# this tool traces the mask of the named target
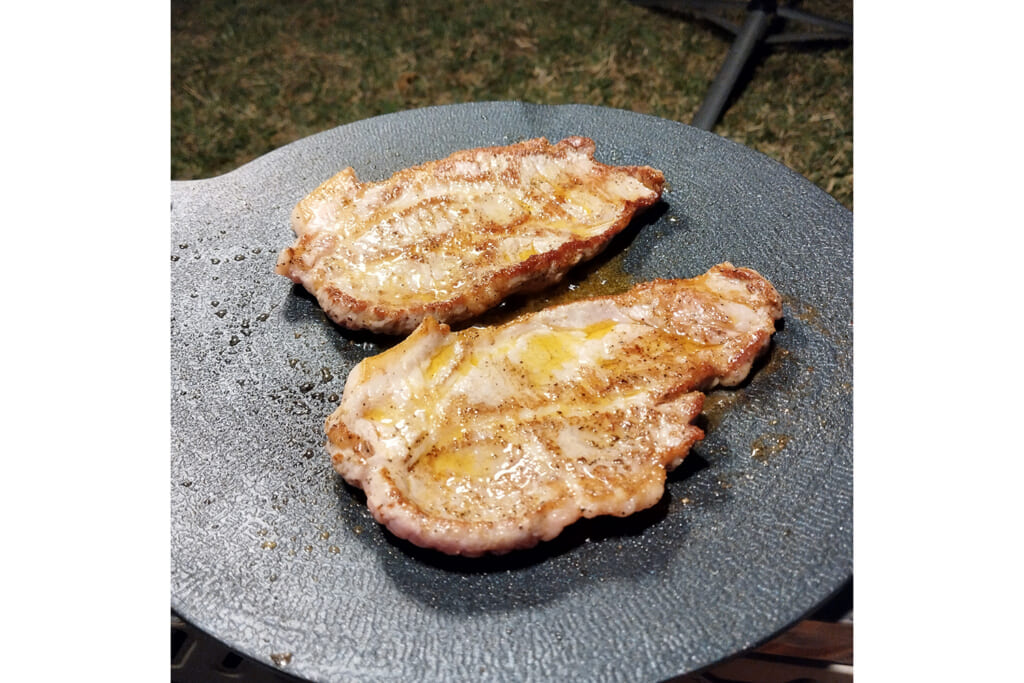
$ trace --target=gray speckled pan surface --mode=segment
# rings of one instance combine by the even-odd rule
[[[852,573],[852,214],[810,182],[763,155],[686,125],[629,112],[584,106],[540,106],[506,102],[455,105],[402,112],[345,125],[285,146],[221,177],[172,183],[171,228],[171,498],[172,608],[239,652],[312,680],[558,680],[657,681],[702,668],[769,639],[826,600]],[[705,438],[669,480],[666,495],[656,507],[628,518],[590,520],[573,525],[559,538],[528,552],[476,560],[448,558],[394,539],[373,521],[360,494],[334,475],[323,447],[322,421],[336,406],[348,370],[394,341],[342,330],[325,319],[312,297],[272,271],[280,249],[293,243],[288,216],[296,202],[331,174],[351,164],[361,180],[381,180],[398,169],[467,148],[545,136],[554,141],[575,133],[596,139],[598,160],[619,164],[648,164],[663,170],[670,185],[661,202],[612,245],[633,278],[693,277],[724,260],[759,270],[783,293],[785,318],[769,358],[741,388],[711,392]]]

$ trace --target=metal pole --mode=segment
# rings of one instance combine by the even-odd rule
[[[781,18],[788,19],[792,19],[819,26],[831,32],[840,34],[851,39],[853,35],[853,26],[849,23],[831,19],[813,14],[802,10],[783,6],[777,8],[777,13]]]
[[[693,120],[691,125],[706,130],[711,130],[721,114],[725,104],[754,48],[762,40],[774,15],[774,3],[752,2],[743,26],[733,43],[699,110]]]

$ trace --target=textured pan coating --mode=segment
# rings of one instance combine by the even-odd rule
[[[536,290],[558,281],[570,267],[599,253],[629,222],[636,211],[657,202],[665,180],[661,172],[646,166],[608,166],[594,160],[595,143],[586,137],[569,137],[552,146],[543,137],[511,145],[459,151],[444,159],[405,169],[382,182],[359,183],[351,167],[339,172],[298,203],[291,217],[297,242],[281,252],[276,271],[309,289],[332,320],[344,327],[394,334],[411,332],[427,315],[447,324],[464,320],[491,308],[512,292]]]
[[[767,347],[782,309],[777,291],[758,273],[726,263],[690,280],[658,280],[642,284],[623,294],[578,301],[522,316],[501,326],[454,331],[428,317],[404,342],[357,365],[350,373],[340,406],[325,422],[334,469],[350,483],[364,489],[372,515],[399,537],[449,553],[471,556],[528,547],[552,538],[576,519],[608,514],[624,516],[653,505],[663,496],[666,471],[677,466],[704,433],[690,423],[702,410],[704,389],[743,381],[757,356]]]

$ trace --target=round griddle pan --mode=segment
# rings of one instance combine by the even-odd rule
[[[172,182],[171,231],[171,499],[172,609],[239,652],[302,677],[317,680],[555,680],[656,681],[691,672],[762,643],[825,602],[852,574],[852,214],[804,178],[759,153],[687,125],[629,112],[588,106],[545,106],[502,102],[431,107],[352,123],[297,141],[217,178]],[[334,172],[352,165],[361,180],[382,180],[399,169],[470,147],[507,144],[540,135],[556,141],[572,134],[592,137],[603,163],[651,165],[664,171],[668,184],[662,202],[637,219],[601,258],[614,259],[633,280],[695,276],[722,261],[755,268],[784,296],[784,319],[768,358],[740,388],[711,391],[702,425],[709,434],[670,477],[662,502],[628,518],[584,520],[535,550],[473,560],[449,557],[396,540],[372,520],[362,495],[334,475],[324,449],[323,419],[336,407],[348,372],[358,361],[393,344],[396,339],[346,331],[328,321],[310,295],[273,271],[278,252],[293,241],[288,218],[296,202]],[[578,283],[591,270],[570,274]]]

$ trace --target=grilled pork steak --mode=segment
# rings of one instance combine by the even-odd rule
[[[554,145],[541,138],[510,145],[460,151],[444,159],[402,170],[383,182],[360,183],[350,167],[324,182],[295,207],[291,222],[298,241],[281,252],[276,271],[309,289],[332,320],[342,326],[385,333],[409,333],[428,315],[446,324],[464,320],[491,308],[512,292],[536,290],[558,281],[570,267],[597,254],[627,225],[636,211],[658,201],[664,181],[662,173],[647,166],[610,167],[594,160],[595,142],[584,137],[570,137]]]
[[[528,547],[553,537],[579,517],[629,514],[654,505],[663,495],[666,471],[677,466],[704,433],[690,422],[702,411],[703,391],[720,384],[733,385],[746,378],[755,359],[768,345],[782,306],[776,290],[758,273],[726,263],[690,280],[658,280],[639,285],[626,293],[563,304],[491,328],[475,327],[456,332],[428,317],[405,341],[360,363],[350,372],[340,405],[325,423],[334,468],[350,483],[363,489],[374,517],[399,537],[448,553],[471,556]]]

